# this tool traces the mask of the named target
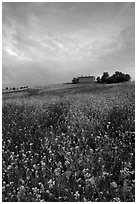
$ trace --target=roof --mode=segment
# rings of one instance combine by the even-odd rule
[[[92,78],[96,76],[92,76],[90,75],[88,76],[81,76],[77,78]]]

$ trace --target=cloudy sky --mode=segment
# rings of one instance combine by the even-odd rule
[[[14,86],[27,85],[31,86],[65,82],[71,81],[74,76],[85,75],[91,74],[96,76],[101,75],[104,71],[108,71],[111,76],[116,70],[131,74],[130,75],[134,78],[135,72],[135,47],[134,49],[135,43],[135,14],[134,3],[114,2],[108,3],[90,2],[86,3],[80,2],[60,2],[52,3],[54,2],[36,3],[6,2],[2,4],[2,44],[3,42],[2,49],[2,81],[3,87],[8,86]]]

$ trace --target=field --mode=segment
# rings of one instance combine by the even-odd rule
[[[29,91],[26,89],[22,90],[17,90],[13,91],[15,90],[12,91],[8,90],[10,91],[4,90],[2,90],[2,99],[6,99],[10,98],[21,97],[29,94]]]
[[[56,87],[42,88],[37,90],[33,90],[29,95],[10,99],[3,100],[2,115],[2,171],[2,194],[3,192],[2,200],[8,202],[29,202],[55,202],[69,202],[67,201],[87,202],[91,201],[98,202],[118,202],[135,201],[135,83],[124,83],[116,85],[102,85],[98,84],[90,85],[63,85]]]

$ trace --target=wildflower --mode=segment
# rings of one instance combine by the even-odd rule
[[[93,177],[88,180],[89,181],[91,185],[95,185],[95,179]]]
[[[117,188],[118,187],[116,182],[111,182],[110,185],[111,188]]]
[[[115,197],[114,199],[113,197],[113,202],[120,202],[121,201],[119,197]]]

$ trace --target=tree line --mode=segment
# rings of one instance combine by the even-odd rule
[[[97,83],[109,83],[107,84],[112,83],[117,83],[126,82],[131,80],[131,76],[129,74],[125,74],[121,72],[117,71],[111,76],[110,77],[108,72],[104,72],[102,76],[103,77],[99,77],[98,75],[97,79]]]
[[[14,87],[12,88],[7,87],[4,89],[9,90],[16,90],[28,88],[28,86],[24,86],[23,88],[23,86],[19,88]]]

